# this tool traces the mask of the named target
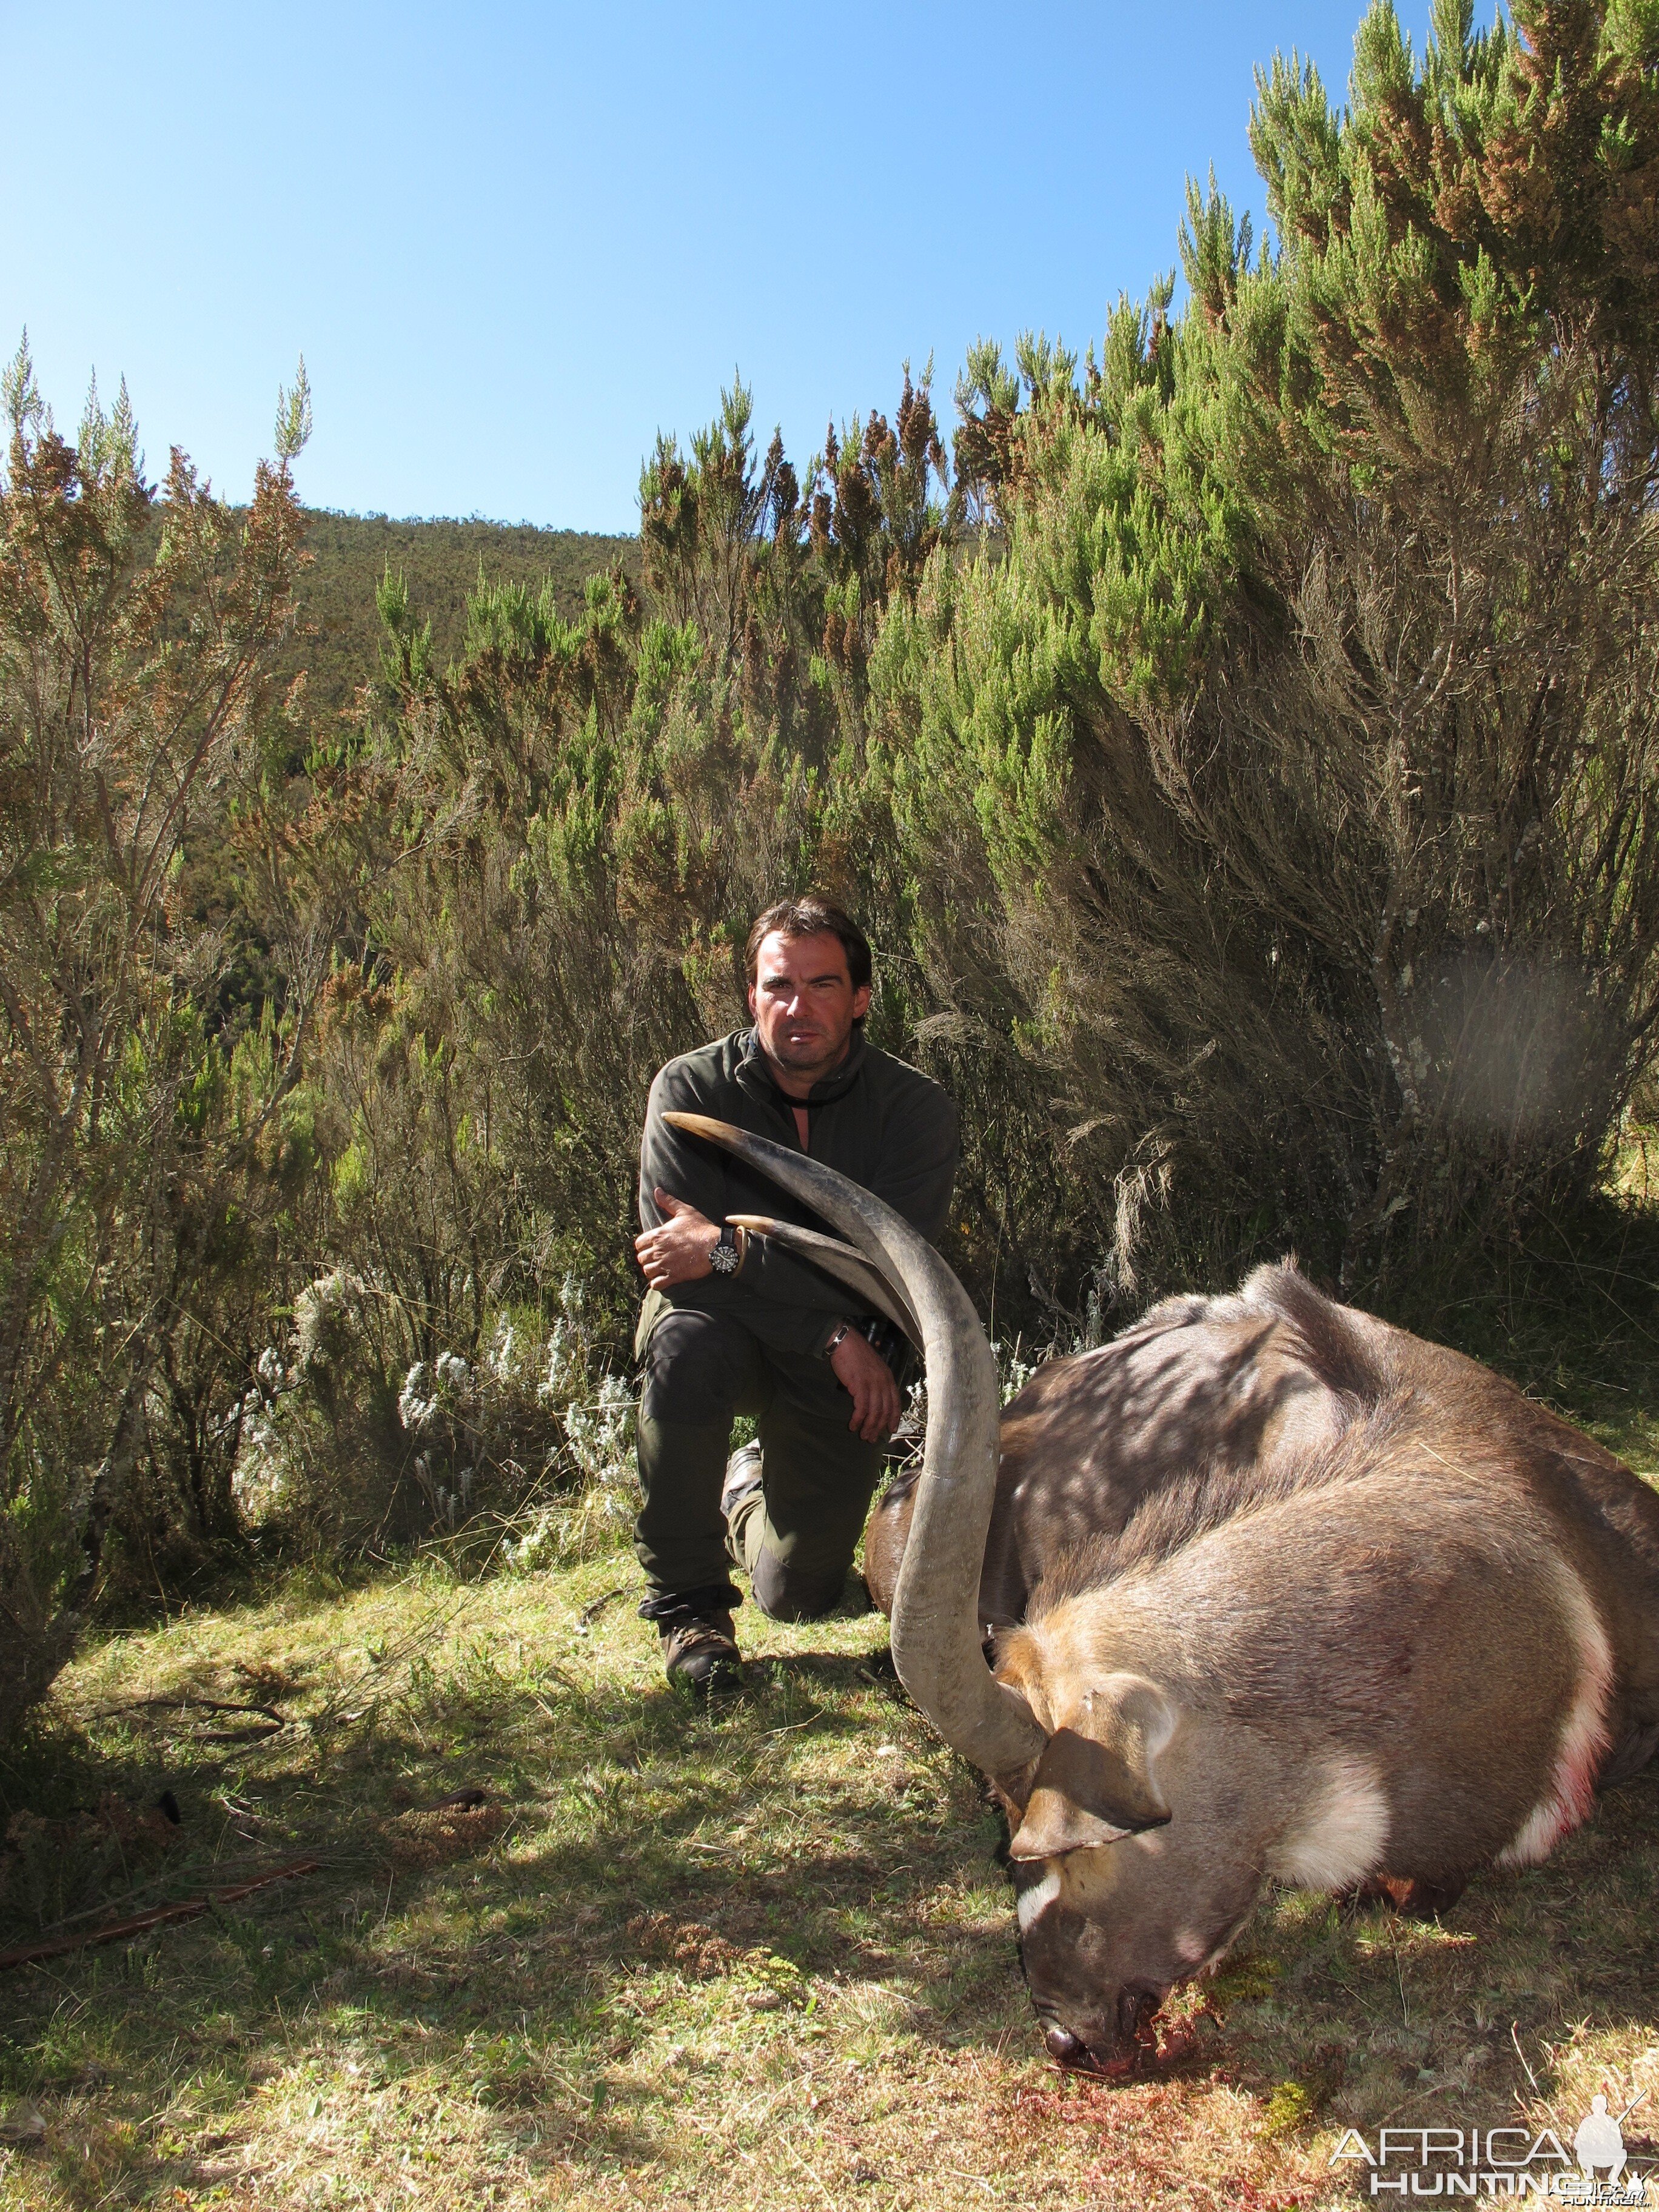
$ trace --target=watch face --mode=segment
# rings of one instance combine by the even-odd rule
[[[739,1255],[734,1245],[722,1242],[715,1245],[709,1255],[711,1269],[717,1273],[730,1275],[737,1271]]]

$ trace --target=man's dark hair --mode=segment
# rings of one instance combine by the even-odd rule
[[[838,904],[811,892],[775,902],[757,917],[750,929],[745,944],[745,971],[751,987],[757,981],[759,946],[768,935],[778,933],[788,938],[802,938],[827,933],[836,935],[844,951],[852,986],[855,991],[870,984],[872,972],[871,947],[860,928]]]

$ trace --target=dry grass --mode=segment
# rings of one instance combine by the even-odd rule
[[[459,1584],[434,1561],[349,1588],[314,1578],[106,1642],[65,1676],[36,1734],[0,1772],[17,1844],[0,1899],[0,1945],[23,1942],[77,1911],[184,1897],[307,1851],[325,1868],[209,1917],[0,1978],[0,2100],[45,2136],[0,2149],[0,2206],[676,2205],[802,2207],[1321,2205],[1352,2191],[1329,2157],[1342,2126],[1577,2123],[1595,2088],[1659,2090],[1658,1779],[1615,1796],[1545,1869],[1480,1880],[1442,1926],[1421,1928],[1291,1893],[1267,1900],[1163,2075],[1115,2087],[1059,2076],[1042,2061],[1019,1978],[996,1818],[974,1776],[931,1739],[892,1681],[878,1618],[780,1629],[745,1610],[749,1692],[714,1717],[688,1710],[659,1680],[653,1635],[632,1617],[635,1570],[618,1553],[544,1577]],[[175,1702],[186,1697],[272,1705],[282,1730],[235,1743],[236,1717]],[[184,1816],[171,1841],[119,1807],[148,1808],[167,1786]],[[1634,1451],[1647,1432],[1635,1411],[1597,1425]],[[429,1808],[468,1784],[489,1793],[486,1808]]]

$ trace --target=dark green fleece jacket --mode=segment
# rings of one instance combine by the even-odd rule
[[[659,1187],[721,1224],[732,1213],[767,1214],[834,1234],[827,1224],[766,1178],[713,1144],[666,1126],[661,1116],[669,1109],[704,1114],[799,1151],[792,1103],[774,1083],[753,1030],[732,1034],[666,1064],[652,1084],[641,1146],[640,1216],[646,1228],[657,1227],[663,1218],[651,1194]],[[807,1097],[811,1156],[883,1198],[934,1244],[944,1232],[958,1154],[957,1110],[943,1090],[918,1071],[866,1043],[861,1030],[855,1030],[847,1059]],[[647,1297],[641,1343],[661,1301],[732,1315],[767,1346],[786,1352],[819,1354],[839,1318],[860,1310],[855,1294],[817,1268],[758,1239],[750,1238],[746,1262],[734,1279],[712,1276]]]

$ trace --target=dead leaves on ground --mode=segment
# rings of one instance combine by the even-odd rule
[[[702,1923],[657,1911],[636,1916],[626,1924],[625,1933],[638,1956],[673,1966],[686,1980],[729,1980],[742,1986],[744,2002],[752,2011],[814,2003],[809,1979],[793,1961],[759,1947],[739,1948]]]
[[[381,1824],[385,1863],[395,1871],[422,1871],[479,1853],[493,1843],[507,1826],[510,1816],[506,1808],[490,1800],[483,1790],[467,1789],[428,1808],[412,1808]]]
[[[744,1963],[747,1954],[705,1925],[693,1921],[682,1921],[667,1913],[658,1911],[636,1916],[627,1923],[625,1933],[641,1956],[674,1965],[690,1978],[711,1979],[732,1973]]]

